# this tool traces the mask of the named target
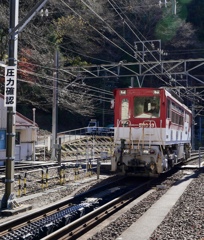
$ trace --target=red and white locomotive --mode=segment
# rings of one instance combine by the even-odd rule
[[[115,129],[114,136],[115,150],[114,155],[111,161],[112,171],[119,171],[123,173],[127,173],[143,175],[155,175],[161,173],[170,169],[177,163],[186,159],[190,156],[191,146],[191,134],[192,114],[190,110],[168,91],[164,88],[124,88],[114,90],[114,123]]]

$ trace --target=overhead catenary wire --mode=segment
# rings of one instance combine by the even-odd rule
[[[134,56],[122,48],[107,37],[97,29],[89,23],[87,21],[87,24],[103,37],[105,39],[113,45],[128,55],[133,58],[134,58]],[[85,19],[72,8],[66,3],[62,0],[59,0],[72,11],[79,17],[84,20]]]
[[[121,10],[120,8],[114,0],[108,0],[108,1],[110,4],[121,18],[122,19],[124,19],[121,14],[117,11],[118,10],[116,9]],[[126,24],[129,28],[139,40],[142,44],[143,43],[141,39],[139,37],[133,30],[127,22],[126,21],[123,23],[127,23]],[[133,25],[132,23],[124,13],[123,14],[127,20],[128,20],[131,25]],[[166,85],[172,86],[171,85],[171,84],[160,78],[162,81],[166,83]],[[168,79],[169,78],[168,74],[169,74],[167,70],[164,69],[166,74],[167,74]],[[117,9],[114,6],[111,2],[111,1],[114,2],[114,3],[117,7]],[[146,40],[144,36],[143,36],[141,32],[139,32],[142,37]],[[178,82],[176,83],[180,86],[183,86]],[[152,56],[158,61],[153,55]],[[149,53],[151,54],[150,50]],[[155,76],[157,75],[156,73]]]
[[[162,80],[166,83],[163,79]]]
[[[129,48],[131,46],[129,43],[128,45],[126,40],[124,41],[124,40],[124,38],[119,35],[113,28],[102,19],[102,17],[101,17],[87,4],[82,0],[80,1],[83,2],[96,16],[101,20],[108,25],[108,27],[112,29],[116,34],[116,35],[120,37],[121,40],[122,38],[123,42],[127,43],[126,44]],[[168,84],[164,79],[157,75],[155,71],[151,70],[155,75],[156,76],[161,80],[167,84]],[[138,38],[139,40],[139,38],[131,28],[130,28],[133,32]],[[132,47],[131,49],[134,53],[135,49]],[[148,68],[148,64],[147,66],[145,65],[146,68]],[[123,19],[121,16],[121,15],[119,16]],[[156,61],[159,61],[156,59],[155,57]],[[140,41],[142,42],[141,39]],[[149,52],[151,53],[150,50]],[[134,55],[133,57],[135,58]],[[142,59],[141,56],[140,58]]]
[[[84,1],[83,0],[83,2],[84,2]],[[163,79],[162,78],[162,80],[163,80]]]
[[[86,98],[87,97],[93,98],[93,100],[96,99],[97,101],[100,100],[106,102],[111,102],[109,101],[113,98],[111,97],[107,97],[107,94],[102,92],[101,89],[97,90],[93,89],[89,89],[82,85],[83,84],[75,83],[78,84],[78,89],[80,89],[80,88],[85,91],[86,91]],[[19,83],[20,82],[23,82],[27,84],[33,85],[47,89],[52,91],[53,90],[53,86],[44,84],[44,83],[42,84],[34,82],[29,82],[26,80],[18,78]],[[61,88],[59,85],[58,87],[58,91],[60,92],[64,92],[66,93],[67,91],[72,92],[74,91],[71,89],[64,90],[64,88]],[[94,95],[91,91],[94,92],[98,93],[97,95]],[[52,97],[52,93],[50,93],[50,97]],[[4,76],[0,74],[0,76],[4,77]],[[78,96],[79,99],[81,97],[79,96]],[[90,91],[90,92],[91,93],[87,92],[88,91]],[[102,95],[98,95],[100,93]],[[76,98],[78,97],[77,96],[75,97]]]
[[[118,9],[121,9],[121,7],[118,7]],[[84,1],[83,0],[83,2],[84,2]]]
[[[135,59],[134,55],[133,55],[129,53],[113,42],[103,34],[99,31],[93,26],[89,23],[87,24],[91,27],[97,32],[101,35],[107,40],[113,44],[113,45],[117,47],[128,55]],[[62,0],[60,1],[72,11],[79,17],[82,19],[85,19],[72,8]],[[156,76],[161,80],[166,84],[167,84],[166,81],[159,76]],[[145,66],[148,70],[148,66],[145,65]],[[125,43],[127,44],[126,40]],[[108,26],[110,26],[109,23]],[[130,46],[130,44],[127,45]],[[114,31],[115,33],[115,30]]]
[[[170,84],[168,83],[163,80],[166,84]]]
[[[88,7],[90,8],[88,9],[92,10],[90,7],[91,6],[89,6],[82,0],[83,3]],[[97,16],[98,17],[102,20],[104,21],[100,16],[93,11]],[[129,43],[128,46],[130,46]],[[118,33],[117,35],[119,36]],[[164,81],[163,78],[162,80]],[[109,2],[110,2],[110,1],[109,0]],[[73,9],[72,10],[73,12]],[[80,15],[80,17],[81,17],[81,16]],[[121,39],[122,39],[122,38],[121,37]],[[126,42],[127,44],[127,41]]]
[[[119,16],[124,22],[132,32],[143,45],[143,41],[140,38],[125,20],[119,12],[111,2],[110,0],[108,0],[108,1],[113,8]],[[156,61],[157,62],[160,64],[157,58],[153,55],[149,49],[147,49],[147,50],[153,57]],[[155,74],[158,78],[166,83],[165,80],[164,80],[158,76],[155,72],[155,71],[152,70],[153,74],[154,72]],[[120,11],[120,7],[115,3],[115,1],[111,1],[113,2],[117,5],[117,6]],[[142,34],[140,31],[141,36],[146,40],[146,39]],[[124,13],[125,17],[125,18],[129,20],[125,14]],[[143,60],[142,57],[138,56],[141,59],[139,60]],[[136,51],[135,48],[134,51]],[[130,22],[131,24],[131,21]]]
[[[86,54],[82,53],[78,51],[75,51],[67,47],[61,46],[60,47],[60,48],[68,51],[68,52],[72,52],[78,54],[80,56],[81,56],[91,59],[106,63],[111,63],[111,61],[108,61],[104,59],[93,57]],[[56,44],[49,40],[44,38],[42,38],[42,36],[36,34],[32,32],[30,33],[29,34],[38,38],[38,41],[40,41],[43,43],[46,42],[53,45],[54,47]],[[27,56],[27,52],[23,49],[20,50],[24,51],[24,52]],[[32,55],[30,55],[28,56],[32,58]],[[42,65],[37,65],[40,66],[45,67]],[[42,39],[42,41],[41,41],[41,37]]]
[[[69,83],[67,87],[69,87],[70,85],[70,87],[74,84],[78,86],[80,88],[87,90],[93,91],[93,92],[105,94],[111,96],[113,95],[112,92],[108,91],[104,89],[98,88],[88,85],[85,84],[85,85],[77,83],[78,82],[73,82]],[[39,74],[32,72],[27,71],[25,70],[19,69],[17,70],[23,73],[26,73],[34,76],[42,78],[47,79],[47,80],[52,82],[55,81],[55,80],[53,76],[49,77]],[[60,79],[57,80],[65,83],[67,83],[67,81],[63,79],[58,78]],[[30,82],[26,81],[29,83],[32,83]]]
[[[93,11],[95,15],[96,14],[97,17],[104,22],[106,22],[96,13],[95,12],[91,7],[86,4],[85,4],[83,0],[81,0],[91,11],[92,9],[92,13]],[[151,70],[151,73],[152,71],[155,75],[156,76],[161,80],[167,84],[168,84],[165,80],[158,75],[157,75],[155,71]],[[111,28],[114,32],[116,32],[110,25],[106,23],[110,29]],[[118,34],[117,32],[117,36],[120,36],[120,39],[124,39]],[[126,43],[128,42],[127,41],[123,41],[129,46],[131,45]],[[134,48],[130,48],[134,51],[132,52],[135,52],[135,49]],[[148,65],[143,66],[148,69]],[[131,29],[138,38],[139,38],[132,29]],[[143,59],[139,56],[141,60]],[[123,19],[121,16],[120,14],[121,19]],[[157,58],[156,61],[158,61]]]
[[[94,8],[92,8],[86,3],[82,0],[81,1],[85,6],[89,8],[89,10],[97,16],[101,21],[107,25],[108,25],[109,28],[123,41],[130,49],[130,50],[134,52],[134,46],[133,46],[127,41],[126,40],[126,39],[116,32],[110,25],[111,24],[107,24],[107,22],[98,14],[92,9]],[[133,56],[134,58],[134,55]]]

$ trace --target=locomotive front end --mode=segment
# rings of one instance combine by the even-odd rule
[[[115,90],[114,118],[115,130],[114,136],[115,150],[112,160],[112,171],[120,172],[123,174],[148,175],[157,175],[173,167],[178,161],[178,159],[183,159],[183,153],[189,148],[190,138],[188,126],[190,126],[190,112],[187,112],[184,106],[171,96],[165,89],[143,88],[129,88],[125,89],[119,89]]]

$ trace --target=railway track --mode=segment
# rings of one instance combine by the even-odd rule
[[[15,234],[23,234],[21,239],[62,239],[76,239],[94,226],[95,226],[115,212],[122,208],[153,185],[157,183],[162,180],[158,178],[147,182],[137,187],[122,195],[118,195],[116,198],[109,201],[102,206],[94,205],[92,202],[87,205],[80,205],[84,200],[87,197],[83,194],[75,198],[71,198],[65,202],[59,203],[35,213],[26,215],[23,218],[3,224],[0,225],[1,234],[0,235],[0,239],[17,239]],[[54,215],[60,217],[60,212],[66,210],[67,208],[71,208],[77,210],[77,214],[75,212],[76,221],[70,221],[70,215],[66,216],[66,218],[63,218],[63,223],[58,225],[58,227],[54,226],[52,216]],[[34,238],[30,232],[33,223],[35,226],[36,222],[38,227],[39,223],[44,225],[41,232],[41,237],[39,238],[39,234],[36,238]],[[199,157],[195,152],[188,161],[192,161]],[[118,187],[120,182],[116,182],[111,184]],[[79,210],[86,207],[90,209],[87,211]],[[163,180],[167,175],[163,174],[161,177]],[[44,220],[47,218],[50,218],[50,222]],[[99,190],[103,191],[104,187]],[[176,172],[176,168],[172,170]],[[93,194],[96,190],[89,194]],[[93,211],[88,212],[92,208]],[[10,236],[7,238],[8,233]],[[170,172],[166,173],[170,175]],[[106,189],[109,186],[105,186]],[[78,204],[78,210],[76,207]],[[60,229],[56,228],[60,227]]]
[[[56,240],[54,239],[63,240],[72,240],[80,238],[83,234],[91,229],[103,221],[111,215],[118,211],[146,191],[148,190],[151,185],[153,180],[150,180],[137,187],[134,188],[122,195],[116,198],[104,205],[98,208],[86,215],[78,219],[72,223],[66,226],[43,238],[43,240]]]
[[[73,164],[74,160],[72,160],[72,165],[64,165],[63,169],[60,168],[57,163],[41,164],[20,164],[15,167],[15,190],[16,194],[19,197],[37,192],[43,191],[45,189],[52,188],[56,185],[62,185],[68,181],[73,181],[80,177],[83,178],[87,174],[87,170],[78,168],[79,163],[77,167]],[[2,195],[4,190],[5,168],[0,168],[0,192]],[[190,160],[196,162],[196,160],[199,156],[198,152],[193,152],[188,160],[183,164],[189,164]],[[93,169],[88,169],[90,170],[90,174]],[[201,158],[203,155],[203,151],[202,153]]]
[[[72,227],[72,233],[73,233],[78,221],[84,221],[83,226],[88,219],[90,221],[89,226],[92,226],[91,221],[95,218],[94,222],[97,223],[96,219],[101,220],[106,216],[119,209],[129,202],[134,197],[132,193],[136,190],[137,194],[144,192],[146,188],[151,183],[143,182],[137,183],[137,188],[128,193],[127,192],[130,188],[133,189],[132,183],[124,184],[124,179],[101,187],[76,196],[68,199],[68,200],[58,203],[34,213],[25,215],[22,217],[5,223],[0,225],[1,232],[0,235],[0,239],[8,239],[12,240],[21,239],[41,239],[46,236],[53,231],[55,231],[59,228],[62,229],[66,224],[72,222],[66,226]],[[80,230],[76,229],[77,234],[79,234]],[[101,217],[96,218],[97,215]]]
[[[51,166],[49,167],[60,165],[56,162],[57,163],[53,162],[37,163],[37,162],[35,163],[31,162],[33,163],[21,163],[15,164],[14,169],[14,171],[18,172],[19,171],[24,171],[33,169],[46,167]],[[197,151],[195,151],[191,153],[191,157],[185,162],[191,161],[191,159],[195,159],[199,157],[199,152]],[[75,158],[73,158],[73,159],[61,162],[63,163],[61,164],[65,163],[69,164],[70,163],[77,162]],[[0,175],[5,173],[5,166],[0,166]],[[80,158],[82,159],[77,159],[81,161],[86,161],[86,158]],[[203,150],[201,153],[203,157],[204,153]],[[94,158],[96,160],[100,158]]]
[[[204,161],[204,160],[201,159],[204,159],[204,152],[200,152],[200,153],[197,151],[192,152],[194,153],[191,153],[190,159],[189,157],[184,163],[180,163],[185,165],[191,163],[193,163],[198,164],[200,159],[200,161],[203,161]]]
[[[39,239],[75,239],[94,226],[95,226],[115,212],[119,210],[152,187],[159,183],[171,173],[169,172],[156,179],[147,180],[143,178],[132,181],[127,180],[127,178],[122,178],[109,184],[103,186],[99,189],[95,189],[68,199],[68,200],[55,204],[32,214],[28,214],[20,218],[0,225],[1,232],[0,235],[0,239],[7,239],[11,240],[22,239],[26,240]],[[110,189],[106,194],[101,196],[101,192]],[[100,194],[96,196],[96,191]],[[110,195],[115,197],[110,199]],[[34,229],[35,235],[33,232]]]
[[[53,166],[57,166],[59,164],[57,163],[52,162],[48,163],[23,163],[15,164],[14,169],[15,172],[24,171],[26,170],[27,171],[34,169],[46,167],[51,166],[49,167]],[[5,168],[6,170],[5,166],[0,166],[0,175],[5,173]]]

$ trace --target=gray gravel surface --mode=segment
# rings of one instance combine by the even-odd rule
[[[204,226],[203,222],[204,216],[204,190],[203,186],[204,178],[204,173],[200,173],[198,177],[193,180],[182,196],[171,210],[159,227],[155,231],[150,238],[150,240],[204,240]],[[184,176],[185,171],[180,171],[162,183],[166,188],[153,192],[140,202],[118,218],[106,227],[87,240],[107,240],[120,239],[119,237],[126,229],[140,218],[161,196],[167,192],[170,187]]]
[[[160,225],[154,232],[149,240],[162,240],[166,239],[179,240],[204,240],[204,181],[204,170],[198,177],[193,180],[184,193],[177,202],[176,204],[171,210]]]
[[[198,177],[193,180],[176,204],[155,231],[150,238],[150,240],[200,240],[204,240],[204,226],[203,222],[204,216],[204,189],[203,185],[204,181],[204,170]],[[96,234],[88,239],[90,240],[111,240],[116,239],[134,222],[142,216],[162,195],[166,193],[168,189],[185,175],[185,171],[180,171],[167,179],[162,183],[165,187],[165,189],[161,189],[153,192],[140,202],[113,222]],[[53,192],[44,192],[42,196],[35,197],[25,201],[21,204],[31,204],[34,210],[63,199],[63,198],[78,194],[87,190],[97,183],[99,184],[106,179],[108,180],[109,176],[103,176],[101,179],[96,181],[96,176],[94,179],[90,179],[84,183],[80,183],[80,182],[57,189],[53,190]],[[11,216],[13,217],[0,218],[0,223],[16,217],[17,216]]]

